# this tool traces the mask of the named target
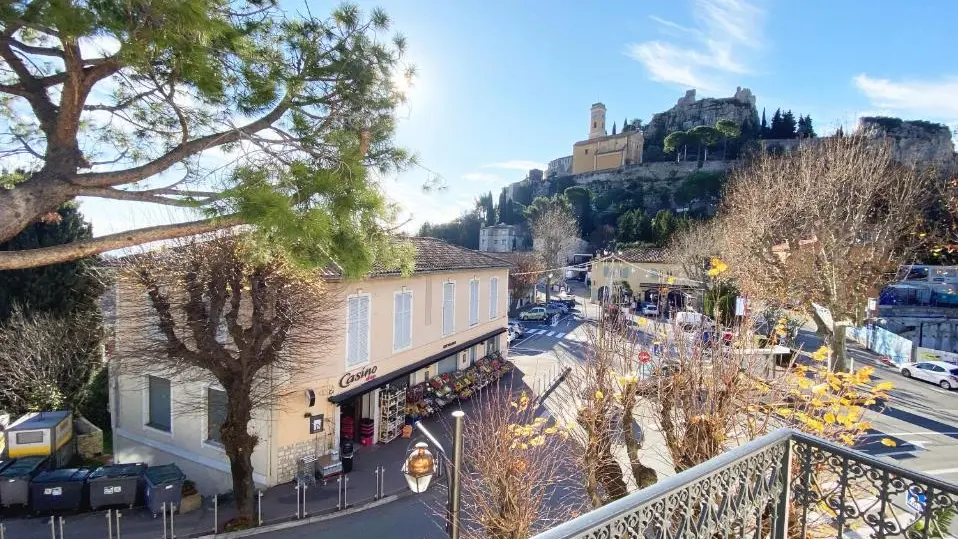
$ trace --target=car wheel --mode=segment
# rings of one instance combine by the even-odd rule
[[[911,374],[909,370],[905,369],[901,371],[901,374],[906,378],[910,378],[911,376]]]
[[[942,389],[948,390],[952,389],[950,383],[946,380],[941,380],[939,384]]]

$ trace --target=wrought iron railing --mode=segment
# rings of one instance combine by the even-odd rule
[[[860,452],[784,428],[729,451],[713,459],[537,535],[534,539],[616,539],[745,538],[765,539],[872,538],[901,537],[905,539],[924,539],[948,536],[947,515],[958,512],[958,486],[881,461]]]

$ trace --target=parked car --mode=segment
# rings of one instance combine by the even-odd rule
[[[519,321],[513,320],[509,320],[508,327],[509,331],[513,333],[518,337],[522,337],[525,333],[525,329],[523,325]]]
[[[904,376],[926,381],[934,383],[947,390],[958,388],[958,366],[950,363],[939,361],[927,361],[929,362],[906,363],[900,368],[900,373]]]
[[[641,308],[641,314],[645,316],[659,316],[659,309],[657,304],[653,303],[644,303]]]
[[[511,326],[510,326],[507,331],[507,343],[510,344],[515,340],[518,336],[513,330]]]
[[[569,306],[564,303],[558,301],[554,301],[550,300],[548,306],[558,310],[559,313],[563,314],[567,314],[570,310]]]
[[[519,313],[519,319],[524,321],[527,320],[539,320],[543,321],[548,320],[552,313],[547,311],[546,307],[538,306]]]

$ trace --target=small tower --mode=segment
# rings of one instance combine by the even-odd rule
[[[589,140],[606,136],[605,122],[606,108],[604,104],[600,103],[594,103],[591,108],[591,114]]]

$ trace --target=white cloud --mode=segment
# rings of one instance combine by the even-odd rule
[[[644,65],[653,80],[712,91],[731,84],[724,79],[729,75],[743,75],[752,73],[745,60],[762,47],[765,12],[747,0],[695,0],[693,9],[696,27],[690,28],[656,16],[649,17],[661,27],[674,36],[676,31],[689,37],[682,44],[655,40],[627,45],[626,54]]]
[[[482,182],[503,182],[504,180],[500,175],[495,174],[480,172],[472,172],[472,173],[463,174],[462,178],[469,181]]]
[[[483,168],[496,168],[501,169],[527,171],[533,169],[545,170],[548,166],[546,164],[528,160],[509,160],[507,161],[487,164],[483,165]]]
[[[894,81],[887,79],[873,78],[865,74],[860,74],[853,78],[854,85],[871,101],[872,106],[902,114],[910,114],[929,119],[944,119],[953,121],[958,115],[958,77],[953,76],[935,80],[910,80]]]

